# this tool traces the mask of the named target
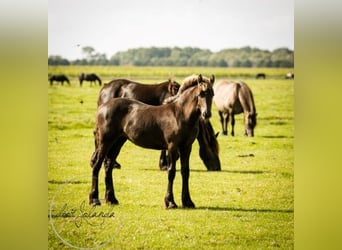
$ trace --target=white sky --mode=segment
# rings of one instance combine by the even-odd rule
[[[294,0],[285,1],[281,0],[67,0],[48,0],[48,55],[60,55],[68,59],[84,58],[81,52],[83,46],[92,46],[98,53],[106,53],[108,58],[119,51],[124,51],[130,48],[157,46],[182,47],[188,46],[209,49],[214,52],[227,48],[237,48],[248,46],[271,50],[281,47],[286,47],[294,50]]]

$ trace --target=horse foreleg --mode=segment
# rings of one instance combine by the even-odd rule
[[[168,181],[167,192],[164,199],[165,205],[167,209],[176,208],[178,207],[175,202],[174,200],[173,189],[173,184],[176,173],[176,160],[178,155],[177,151],[173,150],[174,151],[169,150],[168,153],[168,161],[169,165],[168,170]]]
[[[234,131],[235,121],[235,117],[233,113],[231,115],[231,125],[232,129],[231,134],[233,137],[235,135]]]
[[[223,112],[219,111],[220,120],[222,128],[222,131],[223,135],[227,135],[227,122],[224,116]]]
[[[191,145],[180,149],[181,172],[182,176],[182,201],[183,207],[188,208],[195,208],[195,204],[192,201],[190,196],[189,187],[189,177],[190,173],[189,166],[189,159],[192,147]]]

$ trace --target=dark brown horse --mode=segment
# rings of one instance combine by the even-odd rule
[[[152,84],[145,84],[126,79],[116,79],[104,85],[99,94],[98,101],[98,105],[108,102],[111,98],[122,97],[132,98],[150,105],[161,105],[166,98],[176,95],[180,86],[177,82],[171,79],[162,83]],[[197,138],[200,146],[200,156],[208,170],[215,171],[221,170],[221,166],[220,164],[218,143],[210,122],[206,122],[200,121],[200,131]],[[167,160],[166,151],[163,150],[160,157],[159,166],[161,170],[166,170],[168,165]],[[121,166],[117,165],[115,166],[118,168]]]
[[[177,94],[180,84],[170,78],[169,80],[161,83],[153,84],[145,84],[126,79],[115,79],[108,83],[104,85],[99,94],[98,101],[98,106],[110,100],[111,98],[122,97],[130,98],[138,100],[144,103],[157,106],[162,104],[165,99],[176,94]]]
[[[102,81],[101,80],[96,74],[92,73],[88,74],[82,73],[79,75],[79,79],[80,85],[82,88],[83,81],[88,81],[90,82],[90,86],[94,81],[94,85],[97,80],[98,82],[100,87],[102,85]]]
[[[223,132],[224,135],[227,135],[227,124],[230,117],[232,129],[231,134],[234,137],[235,114],[244,113],[245,136],[254,136],[254,129],[257,123],[257,115],[253,95],[251,90],[247,84],[241,81],[236,82],[225,80],[220,80],[214,87],[215,95],[213,99],[218,109]]]
[[[100,205],[98,190],[98,175],[103,162],[105,169],[105,183],[106,187],[105,198],[107,203],[112,204],[119,204],[115,196],[112,174],[113,166],[117,164],[116,159],[124,143],[128,140],[141,147],[146,148],[160,150],[164,149],[168,151],[168,179],[167,192],[164,200],[166,208],[176,208],[177,206],[174,200],[173,189],[173,184],[176,172],[176,161],[180,155],[182,182],[182,203],[184,207],[190,208],[194,208],[195,206],[191,199],[189,189],[189,159],[193,143],[197,136],[199,129],[199,119],[207,120],[211,115],[211,105],[214,92],[212,87],[214,80],[214,75],[209,79],[205,77],[193,75],[185,79],[182,86],[183,90],[181,94],[168,98],[166,105],[154,106],[148,105],[133,99],[125,98],[114,98],[99,106],[96,115],[95,140],[95,150],[91,158],[92,174],[92,187],[89,196],[89,202],[93,205]]]
[[[65,84],[64,83],[65,80],[70,86],[70,82],[68,78],[63,74],[59,74],[57,75],[53,75],[49,76],[50,85],[52,86],[54,81],[61,82],[61,85]]]

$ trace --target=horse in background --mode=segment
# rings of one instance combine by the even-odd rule
[[[56,75],[50,75],[49,78],[50,83],[51,87],[53,85],[53,81],[61,82],[62,87],[64,83],[65,80],[70,86],[70,82],[68,78],[63,74],[58,74]]]
[[[294,79],[294,73],[289,73],[291,72],[287,73],[285,76],[285,79]]]
[[[256,79],[266,79],[266,74],[264,73],[259,73],[256,75]]]
[[[199,119],[205,120],[210,119],[212,99],[214,94],[213,90],[214,76],[209,79],[200,75],[194,75],[184,79],[181,93],[168,98],[165,105],[156,106],[148,105],[134,99],[126,98],[113,98],[99,106],[96,113],[95,132],[95,150],[91,158],[92,176],[92,187],[89,196],[89,203],[92,205],[101,205],[98,192],[98,175],[103,162],[105,169],[105,187],[106,185],[105,198],[106,202],[110,204],[119,204],[115,196],[112,174],[113,166],[117,164],[116,160],[124,143],[129,140],[138,146],[151,149],[159,150],[163,149],[168,151],[168,180],[167,191],[164,200],[166,208],[178,208],[174,200],[173,189],[173,184],[176,173],[176,161],[180,156],[182,181],[182,203],[184,208],[194,208],[195,206],[190,196],[189,187],[189,160],[193,143],[197,136],[199,129]]]
[[[180,87],[180,84],[170,78],[168,81],[154,84],[145,84],[126,79],[115,79],[104,85],[100,91],[97,102],[98,106],[109,101],[110,99],[118,97],[123,97],[135,99],[146,104],[158,106],[163,104],[164,100],[177,94]],[[217,139],[216,141],[217,134],[215,135],[209,120],[206,122],[200,121],[200,131],[197,138],[200,146],[199,153],[202,160],[209,171],[217,171],[221,170],[221,166],[219,158],[219,149]],[[168,165],[167,160],[166,150],[162,150],[159,161],[159,168],[162,170],[166,170]],[[114,167],[120,168],[120,164]]]
[[[88,74],[82,73],[79,75],[79,79],[80,85],[82,88],[83,81],[89,81],[90,83],[90,87],[94,81],[94,85],[95,84],[97,80],[99,84],[100,87],[102,85],[102,81],[101,80],[96,74],[92,73]]]
[[[244,136],[254,136],[254,129],[257,123],[257,117],[256,108],[254,102],[253,94],[251,90],[247,84],[241,81],[236,82],[227,80],[222,80],[214,85],[214,92],[215,94],[213,98],[214,102],[218,109],[223,132],[224,135],[228,135],[227,126],[229,119],[231,119],[231,135],[234,136],[235,114],[244,113],[244,119],[245,129]]]

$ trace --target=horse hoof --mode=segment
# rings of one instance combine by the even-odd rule
[[[118,205],[119,203],[117,199],[112,199],[114,200],[106,200],[106,203],[109,205]]]
[[[101,204],[100,200],[95,198],[94,198],[90,200],[89,204],[93,206],[100,206]]]
[[[170,204],[166,204],[166,209],[175,209],[179,207],[175,204],[177,203],[171,202],[168,203]]]
[[[167,171],[168,170],[168,166],[161,166],[160,169],[162,171]]]
[[[121,165],[117,162],[116,161],[113,165],[113,168],[117,169],[121,169]]]
[[[183,203],[183,207],[186,208],[191,208],[189,209],[195,208],[195,204],[191,201],[189,202]]]

